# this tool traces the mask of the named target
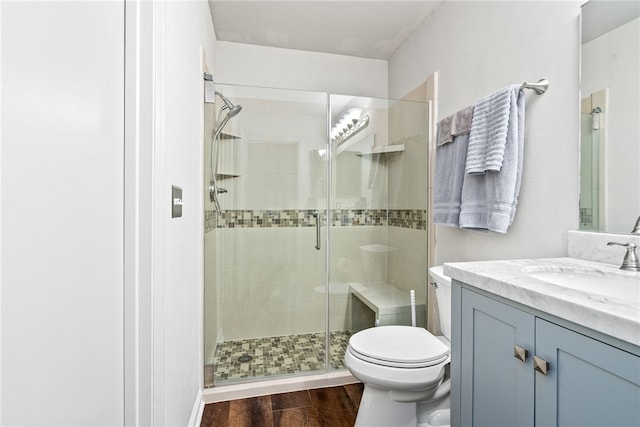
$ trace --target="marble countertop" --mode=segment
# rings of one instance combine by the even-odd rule
[[[578,324],[636,345],[640,346],[640,273],[622,272],[614,265],[572,258],[546,258],[542,259],[527,259],[444,263],[444,274],[469,285]],[[625,300],[567,288],[536,279],[526,273],[526,269],[533,267],[560,267],[596,269],[617,275],[624,274],[633,279],[638,278],[638,294],[629,300]]]

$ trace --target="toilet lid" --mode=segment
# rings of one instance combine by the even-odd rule
[[[410,368],[431,366],[445,361],[449,354],[449,348],[441,341],[426,330],[420,327],[398,326],[381,326],[361,331],[350,337],[349,345],[355,356],[365,360],[387,366],[393,366]]]

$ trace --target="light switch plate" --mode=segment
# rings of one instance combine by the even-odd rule
[[[172,218],[182,217],[182,207],[183,203],[182,196],[182,188],[172,185]]]

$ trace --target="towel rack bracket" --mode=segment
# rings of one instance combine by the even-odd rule
[[[532,89],[537,95],[543,94],[546,92],[549,86],[549,82],[548,80],[543,78],[537,82],[524,82],[521,87],[521,89]]]

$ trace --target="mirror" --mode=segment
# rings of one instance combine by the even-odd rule
[[[633,1],[591,0],[582,6],[581,118],[580,181],[580,230],[629,234],[640,214],[640,98],[640,2]]]

